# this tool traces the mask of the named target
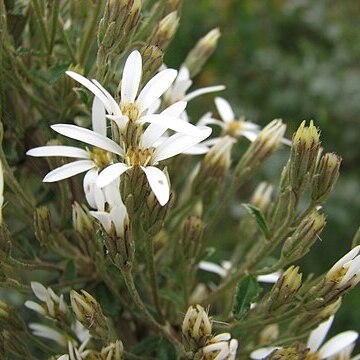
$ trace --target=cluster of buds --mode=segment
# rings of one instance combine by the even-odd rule
[[[22,339],[23,338],[20,334],[15,331],[10,331],[4,328],[0,334],[0,358],[5,359],[11,354],[18,358],[23,359],[27,359],[31,358],[29,351],[24,343]]]
[[[108,322],[102,311],[100,306],[96,300],[89,293],[84,290],[81,290],[81,294],[73,290],[70,293],[70,298],[73,311],[78,321],[87,329],[88,329],[91,335],[96,338],[107,339],[109,334]]]
[[[0,325],[2,328],[14,331],[20,332],[25,330],[25,325],[23,320],[15,310],[14,308],[10,306],[6,303],[2,301],[0,301]]]
[[[102,349],[100,353],[100,359],[105,360],[123,360],[124,358],[124,350],[123,343],[119,340],[114,341],[116,342],[111,343],[104,347]]]
[[[190,261],[190,259],[196,259],[197,256],[199,256],[201,249],[201,239],[203,234],[204,226],[203,221],[199,217],[195,216],[189,216],[185,221],[181,239],[181,243],[184,256],[187,261]]]
[[[202,355],[201,359],[208,360],[215,360],[213,359],[222,360],[235,360],[238,346],[238,342],[236,339],[232,339],[230,333],[223,333],[213,337],[200,351]]]
[[[38,282],[31,282],[31,287],[34,294],[43,304],[38,303],[33,301],[26,301],[25,304],[26,307],[42,315],[59,321],[63,321],[68,322],[68,318],[69,314],[68,308],[64,300],[63,295],[58,296],[51,288],[47,288]]]

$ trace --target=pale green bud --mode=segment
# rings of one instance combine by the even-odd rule
[[[215,28],[208,32],[205,36],[200,39],[194,47],[188,54],[182,66],[189,68],[191,79],[198,74],[211,55],[212,55],[216,48],[221,34],[219,29]]]
[[[203,235],[204,225],[203,221],[199,217],[195,216],[189,216],[185,222],[181,239],[181,243],[184,256],[187,259],[194,258],[198,255],[201,248],[201,240]]]
[[[6,303],[0,300],[0,325],[4,328],[8,330],[20,332],[18,331],[24,331],[25,329],[25,325],[23,320],[15,309]]]
[[[50,233],[51,235],[53,231],[52,229],[52,225],[50,215],[50,211],[47,207],[43,206],[38,208],[37,208],[34,213],[34,223],[35,235],[37,239],[42,246],[49,246],[49,240],[51,241]]]
[[[142,83],[145,84],[158,70],[163,63],[163,54],[162,50],[158,47],[154,45],[148,45],[144,47],[141,50],[143,62],[142,75]]]
[[[124,358],[124,349],[123,344],[120,340],[116,340],[116,341],[102,348],[101,352],[100,353],[100,359],[103,360],[123,360]]]
[[[251,198],[250,203],[259,209],[260,209],[262,213],[265,213],[271,201],[271,195],[273,190],[273,186],[272,185],[265,182],[261,182],[256,188]]]
[[[21,359],[27,359],[31,358],[31,357],[28,350],[26,346],[23,342],[20,336],[17,332],[9,331],[4,329],[1,334],[0,339],[0,343],[2,343],[2,346],[0,348],[4,349],[5,354],[10,354],[10,353],[20,358]]]
[[[272,343],[276,341],[279,335],[279,328],[278,324],[272,324],[267,326],[260,332],[259,337],[259,342],[258,340],[259,345],[263,344],[267,344]]]
[[[84,327],[88,329],[91,335],[96,338],[107,339],[109,335],[109,330],[107,320],[103,314],[100,306],[96,300],[88,293],[84,290],[81,290],[82,295],[72,289],[70,293],[70,298],[73,311],[76,317],[81,323]]]

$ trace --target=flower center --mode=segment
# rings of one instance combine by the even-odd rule
[[[307,360],[319,360],[321,359],[319,355],[317,354],[319,353],[311,353],[311,352],[307,354],[305,358]]]
[[[93,160],[98,168],[102,168],[105,167],[111,163],[113,159],[112,153],[107,151],[100,148],[95,147],[90,151],[89,151],[91,159]]]
[[[138,107],[135,103],[122,103],[120,104],[121,110],[123,115],[128,117],[129,121],[134,122],[138,119],[140,115],[140,111]]]
[[[227,125],[227,127],[226,132],[231,136],[235,137],[240,129],[241,129],[242,125],[242,121],[240,120],[236,120],[231,122]]]
[[[154,151],[152,148],[141,149],[132,147],[129,147],[126,153],[125,160],[128,166],[147,166],[151,161]]]

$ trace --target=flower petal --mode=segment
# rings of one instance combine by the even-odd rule
[[[198,144],[182,152],[183,154],[192,155],[199,155],[206,154],[210,149],[209,147],[201,143],[202,144]]]
[[[339,334],[333,337],[323,345],[319,351],[320,358],[322,359],[326,359],[338,353],[345,348],[355,342],[358,337],[358,333],[350,330],[351,331],[346,331]]]
[[[123,156],[123,151],[121,147],[116,143],[110,139],[95,132],[78,126],[67,124],[58,124],[50,126],[51,128],[62,135],[66,136],[103,149],[116,154]]]
[[[179,154],[192,147],[196,145],[208,137],[211,133],[211,129],[207,127],[198,128],[201,132],[201,136],[198,137],[179,134],[178,133],[173,135],[161,143],[157,148],[154,153],[154,161],[159,161],[164,160]]]
[[[201,270],[214,273],[220,276],[220,277],[224,277],[227,275],[228,271],[221,266],[215,263],[206,261],[201,261],[199,264],[199,269],[201,269]]]
[[[98,175],[98,170],[94,168],[95,169],[90,169],[85,175],[83,181],[83,187],[85,196],[87,201],[91,208],[96,208],[95,196],[94,191],[94,187],[95,181]]]
[[[118,205],[123,205],[119,188],[120,183],[120,179],[118,178],[117,178],[103,189],[105,195],[105,199],[108,204],[109,204],[110,208],[112,208]]]
[[[235,116],[231,107],[228,101],[221,97],[216,97],[215,100],[215,104],[218,111],[223,121],[227,123],[233,121],[235,118]]]
[[[106,116],[105,108],[103,104],[100,99],[96,96],[95,96],[93,101],[92,110],[92,130],[96,132],[103,136],[106,136],[106,119],[105,114]]]
[[[225,89],[225,86],[223,85],[216,85],[218,86],[213,86],[205,87],[195,90],[185,95],[184,100],[189,101],[201,95],[214,92],[221,91]]]
[[[64,146],[61,145],[57,146],[44,146],[35,148],[28,150],[26,154],[30,156],[39,157],[48,157],[52,156],[67,157],[73,158],[90,159],[90,156],[88,152],[80,148],[75,147],[71,146]]]
[[[146,115],[140,118],[140,123],[148,123],[160,125],[177,132],[185,134],[194,136],[198,136],[200,132],[197,127],[183,120],[176,117],[160,114],[154,114],[150,115]]]
[[[165,205],[168,202],[170,194],[170,188],[167,177],[164,172],[157,168],[152,166],[146,167],[141,167],[143,171],[144,171],[150,186],[161,206]]]
[[[92,82],[101,90],[108,100],[109,103],[111,108],[111,113],[117,116],[121,116],[122,114],[121,110],[118,104],[111,94],[95,79],[92,79]]]
[[[136,101],[140,107],[140,111],[142,112],[151,106],[169,87],[175,79],[177,75],[177,71],[173,69],[165,69],[154,76],[145,86],[140,93]]]
[[[117,163],[106,167],[98,176],[95,184],[101,188],[108,185],[109,184],[130,168],[131,167],[123,163]]]
[[[92,168],[96,166],[92,160],[79,160],[64,165],[59,167],[55,169],[50,172],[44,177],[43,182],[53,182],[62,180],[73,176],[91,169]]]
[[[138,90],[142,74],[142,59],[139,51],[135,50],[128,57],[124,66],[121,84],[121,102],[127,102],[134,103]]]
[[[100,211],[90,211],[89,213],[99,221],[107,233],[109,233],[111,229],[111,217],[109,213],[108,212]]]
[[[35,281],[31,282],[31,287],[33,292],[38,299],[44,302],[46,302],[46,301],[48,297],[48,292],[45,286],[38,282],[33,282]]]
[[[250,353],[250,358],[254,360],[263,360],[275,350],[279,349],[279,347],[265,347],[254,351]]]
[[[323,322],[310,333],[307,343],[307,347],[309,348],[311,352],[315,352],[319,349],[325,338],[333,322],[334,318],[334,316],[330,316],[329,319]]]
[[[112,108],[108,99],[100,89],[96,86],[89,80],[81,75],[76,73],[77,72],[70,71],[66,71],[66,74],[71,77],[75,80],[80,83],[93,93],[93,94],[99,98],[104,105],[106,109],[109,113],[112,113]]]

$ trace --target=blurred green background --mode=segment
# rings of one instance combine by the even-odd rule
[[[333,194],[323,208],[328,217],[327,226],[312,252],[301,263],[304,274],[323,272],[350,248],[352,239],[360,223],[360,171],[358,164],[360,157],[360,117],[360,2],[351,0],[336,1],[288,0],[199,0],[184,2],[180,29],[165,58],[168,65],[178,67],[198,38],[214,27],[220,27],[222,34],[218,48],[201,74],[195,80],[196,85],[226,84],[227,88],[221,95],[230,100],[237,114],[263,125],[275,118],[282,118],[288,125],[288,137],[304,119],[313,119],[321,129],[322,144],[326,150],[339,153],[343,158],[340,178]],[[360,331],[360,286],[344,299],[342,308],[338,313],[332,332],[350,329]],[[287,154],[286,149],[268,164],[259,178],[273,180],[273,174],[279,171],[284,164]],[[200,116],[207,108],[217,114],[209,96],[194,101],[191,105]]]

